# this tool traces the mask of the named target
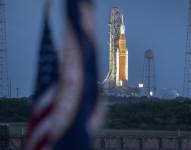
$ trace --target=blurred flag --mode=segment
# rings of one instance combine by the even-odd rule
[[[92,0],[67,0],[66,7],[66,20],[65,39],[64,64],[63,76],[65,76],[65,82],[70,88],[66,87],[68,91],[69,95],[63,97],[70,97],[72,93],[72,99],[66,103],[69,105],[69,113],[72,120],[70,126],[61,139],[55,145],[54,149],[59,149],[64,148],[74,150],[91,150],[91,140],[89,131],[88,126],[91,117],[94,111],[98,101],[97,97],[98,93],[97,84],[97,76],[96,59],[95,55],[96,51],[95,23],[94,7],[93,6]]]
[[[45,13],[42,36],[41,45],[39,53],[39,60],[38,65],[37,80],[36,84],[35,91],[33,98],[32,114],[29,125],[27,141],[26,149],[31,150],[40,150],[44,149],[50,144],[49,141],[48,118],[49,120],[54,109],[56,96],[56,90],[58,89],[59,73],[58,58],[53,44],[51,32],[49,27],[48,16],[48,12],[46,9]]]
[[[94,10],[92,0],[66,0],[66,10],[66,22],[65,36],[64,43],[65,43],[64,54],[59,61],[52,41],[52,37],[48,22],[48,15],[46,13],[39,57],[37,80],[37,85],[35,91],[31,121],[30,120],[26,148],[28,150],[47,150],[52,149],[59,150],[63,149],[72,150],[91,150],[91,144],[90,131],[94,131],[92,128],[98,126],[94,124],[99,122],[95,113],[99,112],[98,97],[97,99],[98,92],[97,83],[96,52],[95,22]]]

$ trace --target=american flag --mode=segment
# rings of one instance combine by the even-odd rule
[[[96,39],[94,25],[95,27],[95,18],[93,4],[92,0],[67,0],[66,16],[65,43],[64,53],[62,59],[58,60],[57,54],[53,43],[50,28],[48,21],[48,15],[45,15],[44,27],[39,57],[37,80],[37,85],[35,89],[32,116],[29,125],[28,135],[26,145],[26,150],[49,150],[53,149],[58,150],[62,149],[73,150],[91,150],[90,134],[91,126],[93,126],[95,121],[95,112],[97,111],[98,103],[97,95],[98,95],[97,83],[96,52]]]
[[[53,111],[55,103],[56,95],[56,91],[58,87],[59,75],[59,66],[57,54],[53,44],[51,32],[49,27],[48,16],[46,15],[45,17],[42,36],[41,45],[39,53],[38,71],[37,74],[37,81],[33,98],[32,114],[31,119],[29,125],[29,133],[28,133],[26,149],[30,150],[39,150],[43,149],[45,145],[49,144],[49,140],[47,135],[49,134],[48,129],[48,125],[46,125],[50,116]]]

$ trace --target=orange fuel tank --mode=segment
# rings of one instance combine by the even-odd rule
[[[122,24],[120,30],[119,46],[119,80],[123,82],[123,81],[127,81],[128,79],[128,49],[126,47],[126,43],[125,30],[125,26],[123,20],[123,15],[122,17]]]

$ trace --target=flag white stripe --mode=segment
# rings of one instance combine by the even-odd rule
[[[44,139],[45,134],[49,133],[51,127],[53,127],[53,123],[51,118],[52,118],[51,116],[47,116],[47,117],[43,119],[39,125],[37,126],[33,132],[33,133],[29,140],[27,144],[28,148],[27,146],[27,150],[34,150],[34,148],[43,137]]]
[[[38,101],[36,105],[35,106],[34,114],[32,115],[36,115],[34,116],[41,114],[44,109],[49,105],[50,105],[50,104],[54,98],[55,94],[55,92],[57,89],[56,85],[55,85],[51,87],[44,93],[42,94],[44,95],[40,96],[40,98],[36,101]]]

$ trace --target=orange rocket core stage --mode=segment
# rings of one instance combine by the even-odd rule
[[[119,40],[119,80],[122,81],[126,81],[127,79],[127,52],[126,43],[126,39],[125,34],[121,34]]]

